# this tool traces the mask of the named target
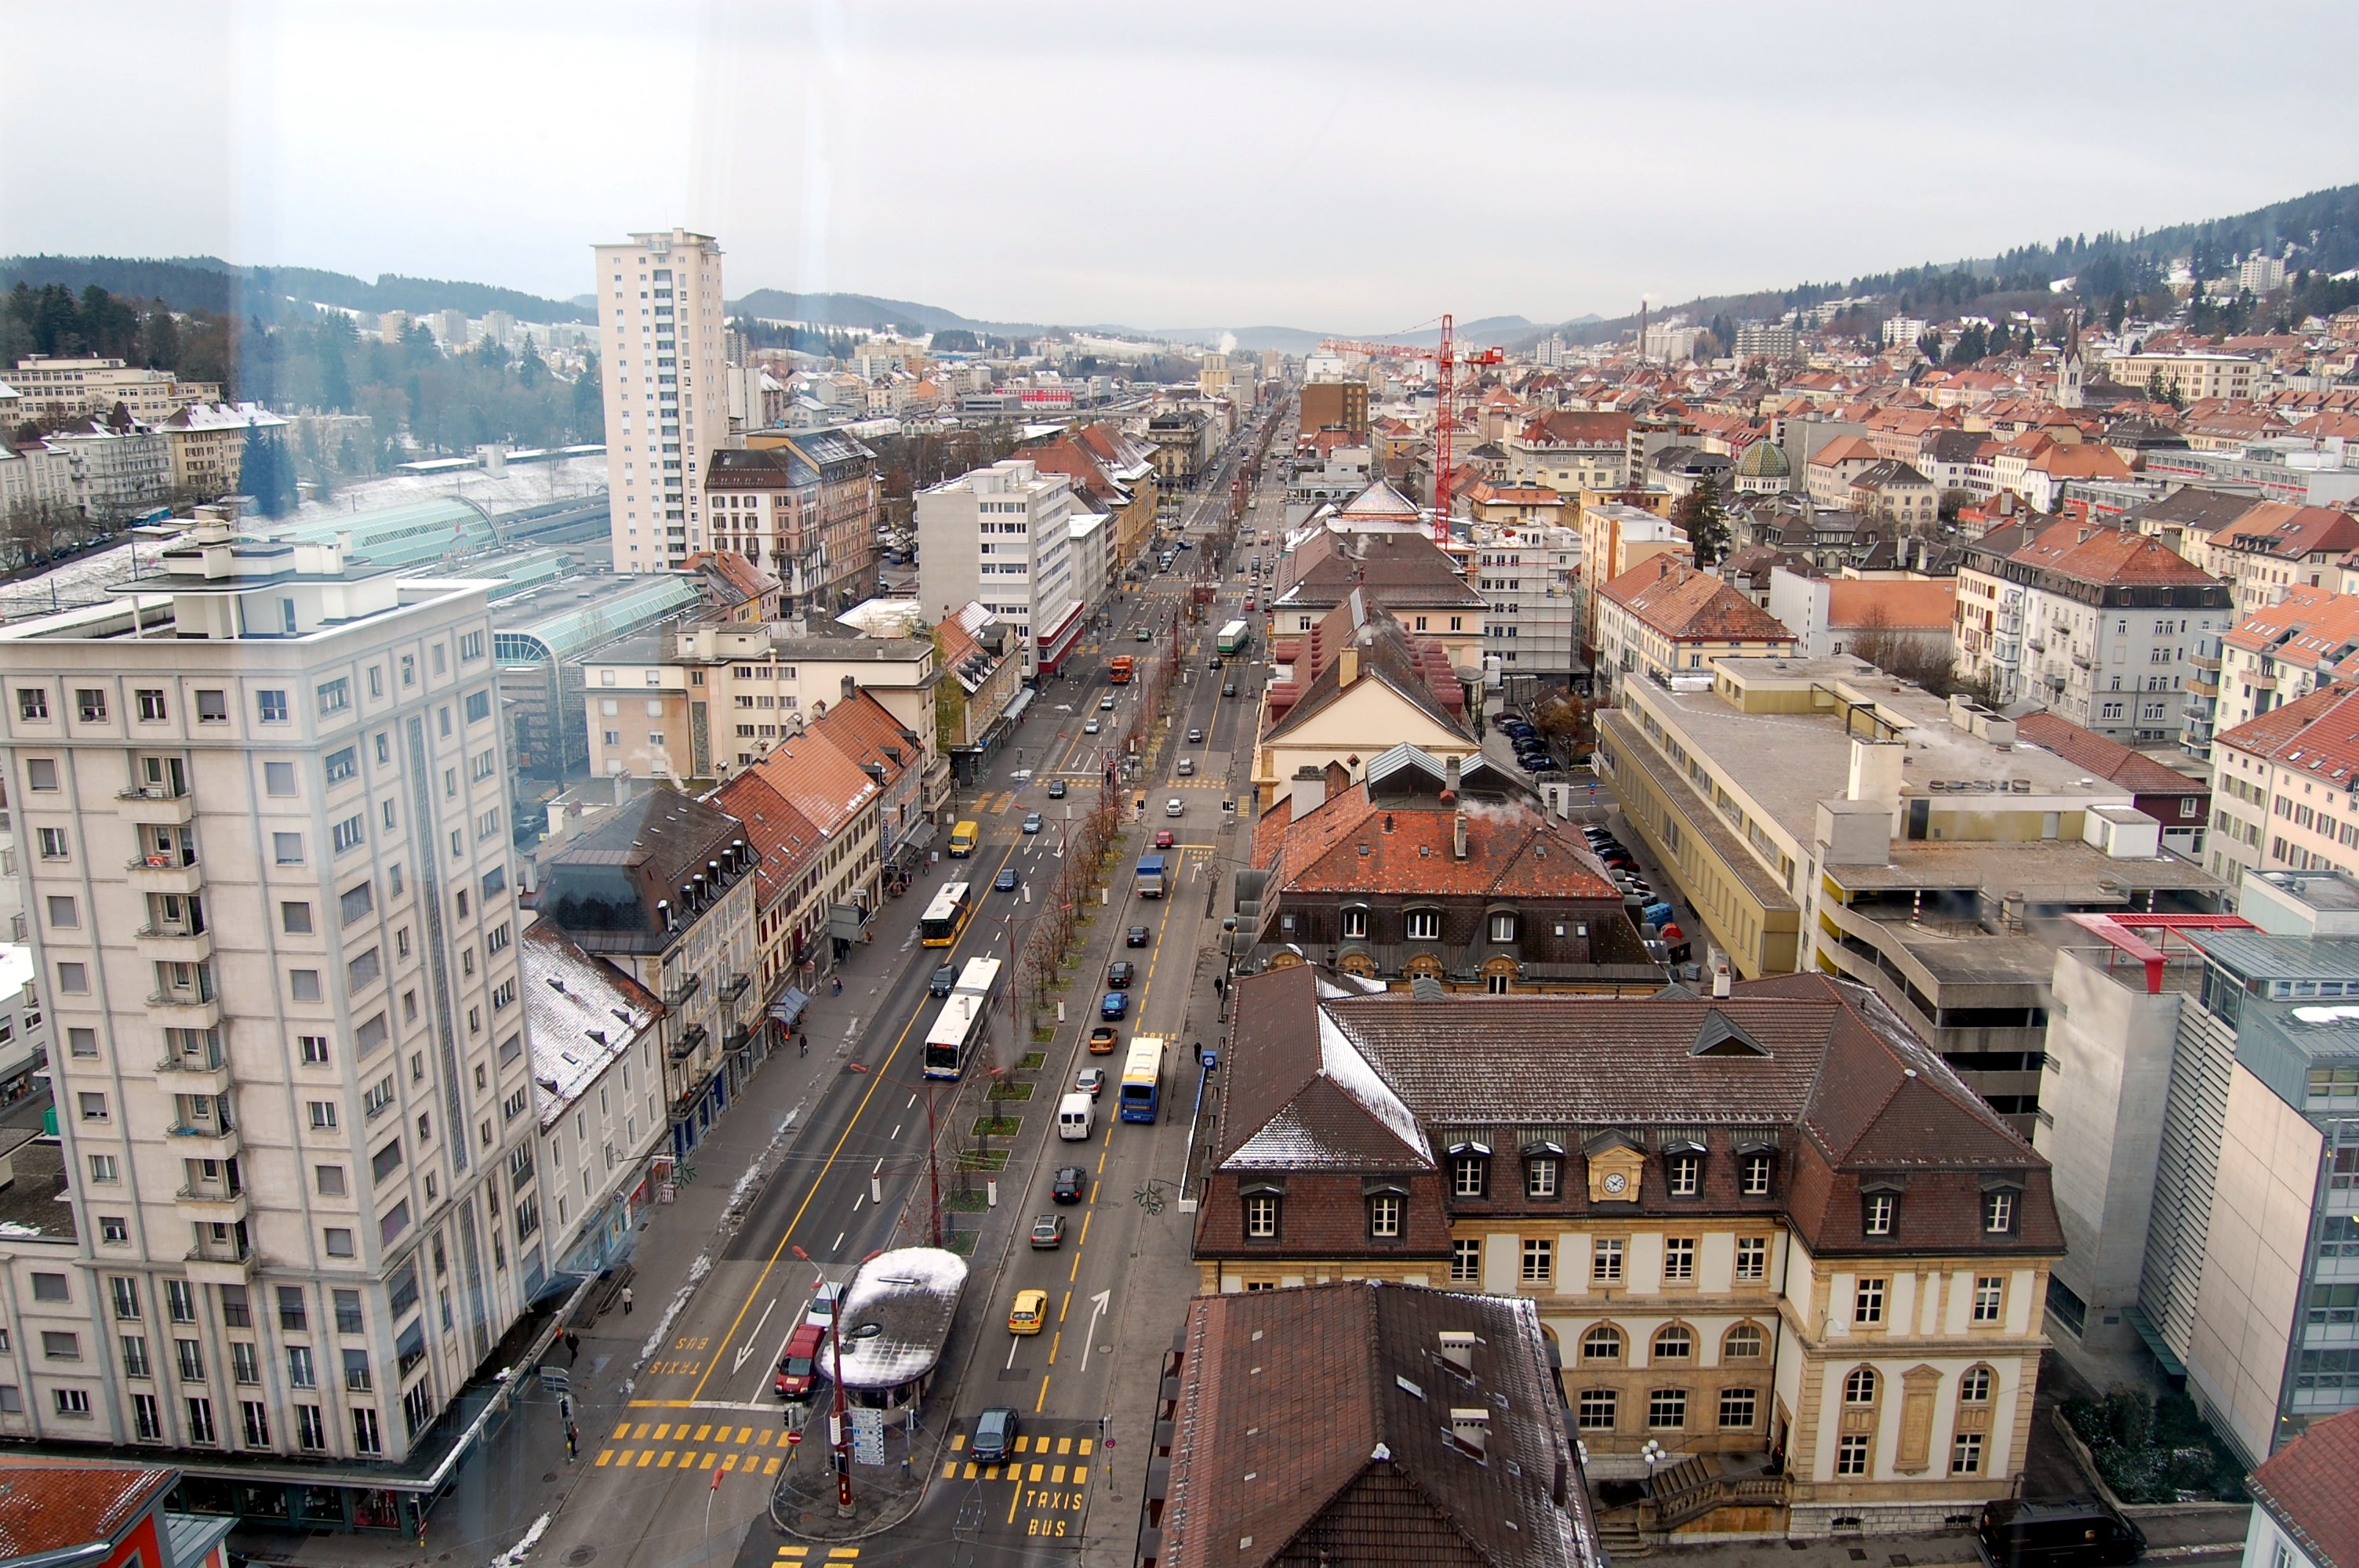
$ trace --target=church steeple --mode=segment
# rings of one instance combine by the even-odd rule
[[[2060,409],[2076,410],[2084,406],[2084,365],[2079,341],[2079,314],[2076,310],[2069,319],[2066,339],[2059,364],[2055,402]]]

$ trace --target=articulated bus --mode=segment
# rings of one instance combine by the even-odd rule
[[[962,968],[952,994],[977,997],[987,1006],[995,997],[1003,967],[1002,959],[987,957],[978,957],[968,961]]]
[[[1165,1042],[1159,1037],[1138,1035],[1133,1038],[1119,1083],[1119,1119],[1125,1121],[1154,1123],[1158,1114]]]
[[[923,1076],[929,1079],[958,1079],[985,1035],[990,1006],[984,997],[955,991],[944,1003],[926,1038],[923,1052]]]
[[[922,946],[944,947],[954,945],[973,914],[970,882],[953,881],[944,885],[921,916],[920,934]]]

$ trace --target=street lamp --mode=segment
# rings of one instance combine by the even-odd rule
[[[1645,1461],[1647,1469],[1647,1492],[1650,1499],[1654,1495],[1654,1476],[1657,1465],[1669,1457],[1668,1452],[1658,1441],[1649,1438],[1642,1448],[1640,1456]]]
[[[937,1079],[926,1078],[914,1082],[895,1078],[880,1078],[881,1082],[923,1089],[926,1098],[928,1134],[928,1159],[929,1195],[929,1229],[931,1245],[939,1249],[942,1244],[942,1234],[935,1116],[935,1090],[939,1087]],[[867,1075],[870,1069],[854,1060],[848,1065],[853,1072]]]
[[[838,1478],[838,1517],[848,1518],[854,1511],[851,1476],[852,1462],[847,1405],[841,1364],[841,1344],[845,1331],[844,1307],[849,1280],[832,1299],[829,1336],[833,1364],[834,1402],[831,1447]],[[799,1245],[791,1249],[796,1256],[808,1263],[814,1261]],[[869,1252],[854,1269],[855,1275],[859,1267],[881,1255],[881,1249]]]

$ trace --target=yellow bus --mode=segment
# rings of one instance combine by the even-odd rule
[[[949,841],[948,852],[951,858],[966,858],[973,854],[979,841],[979,826],[973,819],[959,821],[954,827]]]

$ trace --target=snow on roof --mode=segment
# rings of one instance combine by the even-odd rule
[[[1321,1073],[1363,1106],[1391,1130],[1422,1160],[1430,1156],[1427,1142],[1413,1114],[1351,1041],[1323,1006],[1318,1011],[1321,1056]]]
[[[660,1010],[656,998],[620,972],[569,941],[554,925],[543,919],[526,930],[519,954],[526,1030],[529,1044],[540,1126],[549,1127],[655,1020]]]
[[[848,1390],[896,1389],[933,1369],[944,1347],[968,1273],[965,1261],[947,1249],[908,1247],[882,1253],[861,1265],[845,1292],[836,1323],[842,1328],[841,1374],[842,1387]],[[835,1347],[823,1342],[821,1355],[832,1360]]]

